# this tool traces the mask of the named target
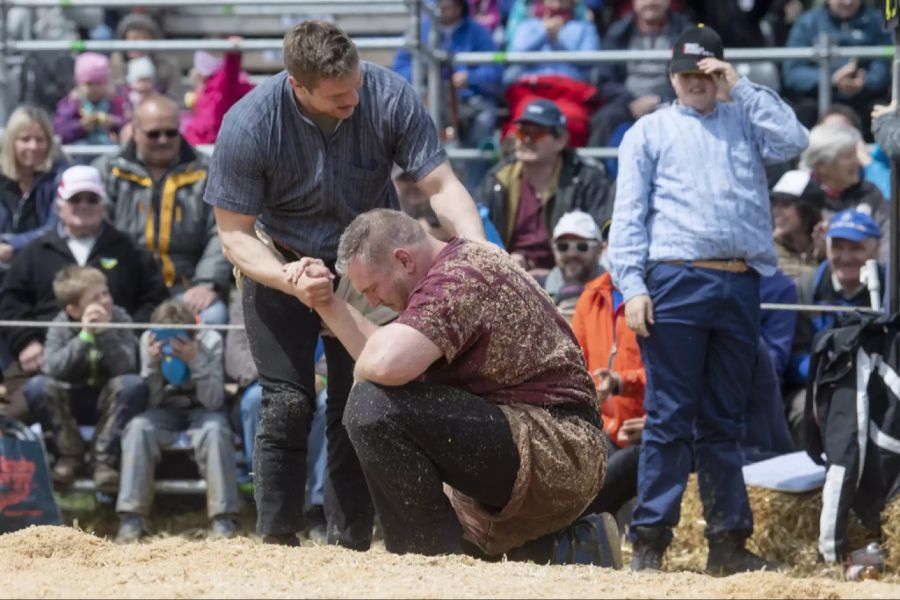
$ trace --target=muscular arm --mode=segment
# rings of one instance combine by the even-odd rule
[[[427,337],[412,327],[397,323],[393,323],[379,328],[370,335],[362,351],[357,358],[354,374],[357,380],[365,380],[384,385],[395,386],[406,384],[424,373],[430,365],[443,356],[442,351]]]
[[[364,317],[360,312],[340,298],[333,298],[329,304],[316,306],[317,311],[322,319],[345,347],[354,360],[358,360],[370,336],[380,328]]]
[[[443,356],[443,352],[427,337],[412,327],[396,323],[380,327],[369,321],[358,311],[343,300],[333,295],[333,279],[322,264],[309,264],[296,282],[297,297],[306,304],[315,308],[323,320],[356,361],[355,378],[385,385],[402,385],[421,375],[434,361]]]
[[[419,189],[430,198],[431,207],[441,222],[445,226],[449,224],[456,235],[472,240],[481,241],[486,240],[481,220],[473,200],[463,184],[458,179],[453,172],[448,161],[444,161],[424,177],[416,184]]]
[[[257,282],[290,295],[294,295],[292,286],[287,283],[281,270],[281,264],[256,236],[254,229],[256,216],[243,214],[216,207],[215,212],[216,221],[223,252],[226,258],[245,275]]]

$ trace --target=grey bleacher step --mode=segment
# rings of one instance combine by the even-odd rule
[[[198,15],[179,12],[163,16],[163,27],[169,37],[179,37],[191,35],[214,35],[224,37],[238,31],[245,37],[282,37],[286,29],[301,18],[298,13],[272,14],[210,14]],[[404,34],[408,28],[409,17],[405,15],[337,15],[326,15],[352,36],[365,35],[387,36]]]

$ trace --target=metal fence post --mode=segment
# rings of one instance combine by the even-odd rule
[[[408,38],[412,47],[409,48],[411,54],[412,60],[411,78],[413,87],[421,99],[425,94],[423,74],[422,55],[422,11],[421,0],[408,0],[408,5],[410,9],[410,32]]]
[[[431,117],[439,131],[442,131],[440,104],[441,88],[441,65],[435,54],[437,47],[437,27],[432,19],[432,25],[429,29],[427,44],[428,74],[428,104]]]
[[[0,36],[0,118],[4,125],[9,115],[9,87],[8,54],[7,48],[8,40],[8,9],[7,0],[0,0]]]
[[[889,234],[888,238],[890,242],[889,270],[887,280],[889,286],[888,301],[888,314],[895,315],[900,309],[900,205],[900,157],[891,156],[891,186]],[[894,56],[892,62],[892,102],[900,102],[900,28],[895,28],[893,32],[894,42]]]
[[[820,52],[818,61],[819,67],[818,108],[818,115],[821,117],[828,109],[832,103],[831,66],[831,45],[827,33],[822,33],[817,37],[816,49]]]

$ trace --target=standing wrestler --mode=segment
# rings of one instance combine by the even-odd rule
[[[395,163],[412,176],[444,225],[464,238],[484,240],[483,230],[474,202],[452,171],[428,113],[407,82],[389,70],[361,60],[349,35],[333,24],[310,20],[297,25],[283,38],[286,71],[272,77],[244,97],[226,115],[212,159],[205,200],[214,206],[224,254],[240,270],[246,329],[263,388],[263,399],[253,463],[258,516],[257,531],[267,543],[297,545],[296,532],[302,529],[307,434],[314,409],[314,355],[321,319],[297,299],[280,266],[304,256],[319,258],[333,270],[340,235],[357,215],[370,209],[399,206],[390,176]],[[324,338],[328,372],[326,512],[329,542],[362,551],[370,546],[374,511],[362,471],[341,419],[353,377],[353,360],[336,338]]]

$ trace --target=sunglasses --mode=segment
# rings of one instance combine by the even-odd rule
[[[569,251],[570,247],[574,247],[575,250],[582,253],[586,252],[595,246],[597,242],[583,241],[576,242],[564,241],[559,241],[554,243],[558,252],[565,253]]]
[[[101,202],[101,198],[97,195],[92,193],[78,193],[67,199],[66,202],[71,205],[78,205],[84,202],[89,205],[96,205]]]
[[[515,136],[519,141],[526,142],[530,141],[535,142],[539,141],[547,136],[551,135],[551,131],[547,129],[532,129],[526,130],[519,128],[515,130]]]
[[[176,138],[179,134],[178,129],[160,129],[156,130],[148,130],[143,132],[148,138],[154,141],[159,140],[164,134],[166,138],[171,139]]]

